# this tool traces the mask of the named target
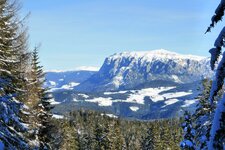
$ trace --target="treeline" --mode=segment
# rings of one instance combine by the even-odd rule
[[[134,121],[121,119],[113,117],[109,117],[108,115],[92,111],[79,110],[71,113],[64,119],[56,120],[56,124],[60,125],[61,132],[62,136],[61,144],[59,149],[89,150],[154,150],[158,150],[169,149],[173,150],[180,149],[179,144],[182,138],[182,130],[180,124],[180,119],[154,120],[156,121]]]

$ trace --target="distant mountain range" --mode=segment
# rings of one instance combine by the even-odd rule
[[[54,99],[51,103],[55,105],[54,113],[63,114],[73,110],[81,108],[102,111],[123,117],[142,119],[152,119],[173,117],[179,115],[183,110],[187,109],[191,110],[195,109],[195,105],[198,100],[197,97],[201,90],[201,80],[205,78],[212,78],[213,73],[210,69],[209,58],[190,55],[183,55],[161,49],[159,50],[140,52],[125,52],[112,55],[106,58],[102,66],[99,71],[74,71],[62,72],[56,71],[46,72],[46,77],[47,81],[45,86],[52,88]]]
[[[98,72],[96,71],[78,70],[74,71],[49,71],[45,72],[46,74],[46,79],[45,86],[51,88],[52,91],[59,90],[66,90],[72,89],[76,86],[83,82],[89,78],[94,74]]]

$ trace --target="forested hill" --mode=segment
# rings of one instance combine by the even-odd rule
[[[88,111],[80,110],[72,112],[65,118],[56,120],[56,124],[60,124],[61,140],[61,144],[59,149],[74,149],[90,150],[94,149],[109,150],[117,150],[122,149],[131,150],[129,149],[138,150],[143,150],[152,149],[161,150],[165,148],[175,150],[179,150],[179,142],[182,138],[181,120],[179,119],[158,120],[146,122],[142,121],[134,121],[125,120],[109,115],[103,113],[99,113],[92,111]]]

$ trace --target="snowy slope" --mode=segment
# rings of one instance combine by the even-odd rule
[[[78,109],[83,108],[88,109],[92,109],[116,115],[116,116],[133,118],[140,119],[149,119],[168,118],[177,116],[182,113],[182,111],[187,109],[193,111],[198,100],[197,97],[200,92],[199,88],[200,86],[200,82],[190,84],[184,84],[176,86],[164,87],[150,88],[146,88],[134,90],[128,90],[113,92],[84,93],[74,91],[70,90],[71,91],[56,92],[53,94],[55,99],[56,100],[52,102],[57,105],[55,105],[54,112],[57,114],[62,114]]]
[[[45,86],[51,88],[51,91],[60,90],[64,89],[65,90],[70,90],[74,88],[74,87],[78,85],[82,82],[83,82],[89,78],[94,74],[97,72],[95,71],[91,71],[95,69],[94,68],[86,67],[84,67],[78,68],[83,70],[67,71],[61,71],[57,70],[49,71],[44,72],[46,73],[46,79]],[[86,69],[90,69],[90,71],[88,70]]]
[[[81,84],[75,87],[75,90],[79,91],[90,92],[97,92],[110,91],[125,90],[130,89],[147,87],[168,86],[184,83],[189,83],[200,80],[206,77],[211,77],[212,74],[209,63],[209,58],[202,57],[198,56],[188,55],[183,55],[161,49],[161,50],[148,51],[140,52],[125,52],[113,55],[106,58],[103,65],[97,73]]]

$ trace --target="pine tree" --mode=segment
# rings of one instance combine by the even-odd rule
[[[23,96],[25,91],[23,90],[24,72],[22,72],[17,68],[21,67],[21,59],[23,54],[25,54],[26,48],[25,50],[26,40],[26,32],[24,28],[24,23],[18,19],[17,13],[19,9],[18,4],[16,1],[5,0],[1,0],[0,3],[0,50],[1,48],[0,55],[0,132],[0,141],[3,142],[6,149],[27,149],[28,147],[27,140],[24,135],[24,132],[27,131],[28,127],[21,123],[22,121],[18,114],[23,113],[22,109],[24,105],[21,102]]]
[[[168,123],[167,129],[168,127],[170,134],[170,138],[168,138],[172,140],[169,140],[171,144],[171,150],[176,150],[181,149],[178,146],[178,142],[179,144],[181,137],[182,139],[182,131],[180,127],[180,119],[174,118],[176,119],[171,119]]]
[[[184,123],[182,124],[183,132],[184,130],[183,140],[180,144],[181,149],[184,150],[194,150],[195,145],[194,141],[195,133],[195,129],[194,131],[191,118],[191,114],[189,112],[185,111],[184,118]]]
[[[82,150],[87,150],[94,149],[95,144],[94,146],[93,142],[94,144],[93,135],[89,133],[92,132],[87,129],[86,131],[82,130],[83,131],[79,131],[78,135],[79,145],[79,149]]]
[[[121,132],[119,120],[115,120],[113,119],[111,123],[110,123],[108,127],[109,131],[109,132],[107,136],[110,142],[110,148],[108,149],[112,150],[115,149],[119,150],[123,150],[125,146],[124,144],[125,142]]]
[[[195,125],[195,129],[196,133],[195,137],[196,149],[202,149],[200,150],[207,149],[207,143],[209,140],[210,132],[212,121],[213,109],[208,101],[210,93],[211,83],[208,79],[204,79],[202,82],[203,86],[203,91],[201,95],[199,97],[199,102],[197,105],[196,111],[195,112],[192,117]]]
[[[108,133],[106,132],[108,132],[101,123],[100,125],[99,122],[96,122],[95,127],[94,140],[94,144],[95,142],[94,146],[96,150],[104,150],[109,149],[109,142],[107,138],[106,138]]]
[[[144,137],[143,138],[141,144],[141,149],[144,150],[151,150],[155,149],[155,141],[154,136],[156,135],[154,135],[152,127],[149,127],[147,131],[147,135]]]
[[[59,149],[66,149],[77,150],[81,149],[80,147],[79,140],[79,136],[78,131],[77,131],[73,122],[74,121],[65,121],[67,122],[63,122],[63,144],[61,148]]]
[[[222,47],[224,47],[225,46],[224,42],[225,38],[225,26],[220,33],[214,44],[214,48],[210,49],[209,51],[211,54],[211,69],[214,70],[216,62],[220,61],[216,69],[216,74],[212,86],[209,99],[212,106],[213,107],[216,105],[215,115],[214,116],[212,126],[210,133],[210,140],[208,146],[209,149],[224,149],[225,147],[225,131],[224,133],[225,127],[224,123],[225,117],[225,107],[224,109],[225,101],[225,94],[223,97],[219,102],[215,102],[215,98],[218,94],[218,93],[222,88],[224,84],[225,72],[225,52],[223,52],[222,59],[219,61],[219,57],[221,56]],[[221,20],[224,15],[225,5],[225,0],[221,0],[221,1],[216,10],[214,15],[211,20],[212,22],[208,28],[206,32],[209,32],[215,25],[217,23]]]
[[[50,112],[53,107],[51,106],[50,102],[51,96],[47,89],[44,88],[43,85],[45,81],[44,75],[45,77],[45,75],[43,71],[42,66],[39,65],[39,60],[37,47],[33,50],[32,57],[32,69],[31,73],[32,83],[32,91],[34,92],[33,101],[31,102],[33,106],[34,112],[34,116],[35,114],[37,118],[38,130],[38,139],[40,142],[40,148],[43,149],[51,149],[51,145],[54,144],[53,130],[54,126],[51,122],[52,116]]]

